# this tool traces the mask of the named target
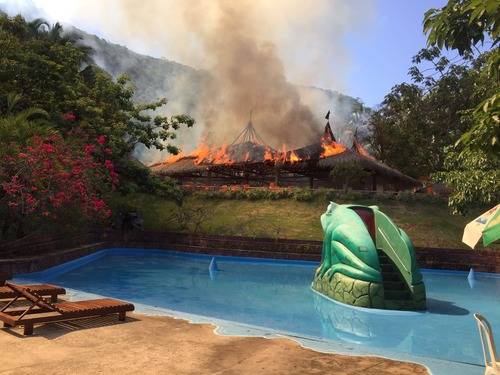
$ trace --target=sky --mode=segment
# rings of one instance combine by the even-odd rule
[[[426,47],[426,38],[422,30],[423,14],[431,8],[439,8],[447,3],[443,0],[273,0],[195,0],[106,0],[0,0],[0,4],[15,10],[34,3],[56,22],[68,23],[111,42],[125,46],[134,51],[156,57],[162,57],[201,69],[221,63],[221,57],[213,60],[207,56],[207,39],[203,38],[215,27],[221,27],[215,21],[222,11],[233,12],[235,16],[232,22],[237,22],[253,32],[259,47],[266,46],[281,59],[286,78],[291,82],[335,91],[360,99],[367,107],[373,107],[381,103],[394,85],[409,81],[408,70],[412,65],[411,59],[420,49]],[[222,32],[227,34],[231,28],[229,21]],[[210,43],[212,49],[216,42],[212,39]]]

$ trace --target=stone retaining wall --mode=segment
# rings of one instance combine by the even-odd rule
[[[35,240],[19,241],[13,244],[0,246],[0,273],[18,274],[35,272],[82,257],[107,248],[134,248],[159,249],[218,255],[253,257],[261,257],[277,259],[321,261],[322,241],[255,238],[142,231],[135,231],[123,233],[95,231],[87,231],[69,236],[46,236]],[[500,252],[456,249],[416,248],[417,260],[422,268],[469,271],[471,267],[477,272],[500,273]]]

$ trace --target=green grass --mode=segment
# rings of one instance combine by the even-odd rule
[[[293,198],[267,199],[225,199],[211,195],[196,194],[188,196],[182,207],[178,207],[175,203],[162,198],[139,194],[133,196],[115,197],[111,208],[133,211],[140,211],[144,220],[144,230],[154,230],[236,236],[294,239],[322,240],[323,233],[319,219],[329,203],[328,197],[323,196],[309,197],[307,202],[297,200]],[[465,216],[453,215],[445,202],[433,199],[428,201],[423,200],[406,202],[402,200],[358,197],[354,199],[335,199],[335,203],[352,203],[366,205],[376,205],[407,233],[417,247],[461,248],[470,249],[460,241],[465,225],[485,210],[481,207]],[[491,244],[487,249],[500,251],[500,244]],[[483,249],[480,242],[475,249]]]

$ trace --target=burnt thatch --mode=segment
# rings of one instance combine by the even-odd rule
[[[224,169],[241,169],[241,166],[252,164],[262,164],[267,158],[272,157],[278,153],[274,150],[255,142],[248,141],[212,150],[204,159],[197,156],[189,156],[181,158],[175,162],[159,163],[150,167],[153,172],[162,175],[170,176],[200,173],[209,170],[216,170],[220,171]]]
[[[230,160],[234,163],[257,162],[265,160],[267,154],[271,153],[275,153],[275,151],[269,148],[264,145],[251,141],[246,141],[242,143],[233,144],[227,148],[226,152]]]
[[[294,152],[300,159],[305,159],[318,160],[324,151],[323,146],[322,148],[322,143],[316,143],[297,149],[295,149]]]
[[[206,171],[206,166],[201,164],[196,164],[197,157],[188,156],[180,159],[175,162],[171,163],[159,163],[151,166],[150,168],[152,172],[161,175],[170,176],[174,176],[178,174],[182,174],[201,173]]]

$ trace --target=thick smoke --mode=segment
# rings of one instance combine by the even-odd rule
[[[244,128],[252,111],[252,123],[269,147],[280,148],[284,143],[289,148],[301,147],[318,140],[325,124],[324,117],[326,111],[335,107],[336,103],[307,106],[312,100],[299,91],[296,84],[326,88],[341,92],[346,90],[344,82],[352,65],[344,39],[346,35],[368,24],[373,13],[374,2],[363,0],[151,0],[146,1],[128,0],[92,1],[93,0],[60,1],[59,8],[72,15],[67,21],[79,21],[75,25],[88,31],[99,33],[114,43],[120,43],[137,52],[163,57],[209,72],[211,78],[206,81],[196,94],[200,100],[193,114],[196,119],[196,138],[217,147],[225,141],[231,143]],[[59,0],[52,0],[46,3],[55,8]],[[168,98],[172,104],[176,98]]]
[[[323,128],[325,110],[306,106],[294,84],[312,85],[341,92],[346,89],[343,80],[349,72],[351,61],[343,39],[347,33],[360,28],[369,21],[374,4],[361,0],[236,0],[199,0],[195,1],[177,0],[121,0],[117,1],[72,1],[72,11],[79,15],[81,22],[98,22],[101,32],[114,42],[124,43],[131,49],[141,53],[156,51],[156,55],[209,71],[212,77],[199,91],[201,101],[197,113],[197,128],[202,130],[201,138],[215,146],[225,141],[232,142],[248,121],[250,113],[253,109],[252,121],[263,139],[272,147],[279,148],[284,144],[291,148],[300,147],[316,141]]]
[[[211,57],[208,68],[214,78],[202,101],[206,107],[205,126],[216,143],[222,142],[235,134],[235,130],[241,129],[251,110],[254,114],[253,121],[258,127],[264,140],[278,148],[282,142],[292,147],[317,139],[318,126],[310,109],[301,102],[297,89],[287,81],[283,64],[277,53],[275,44],[268,42],[259,42],[254,38],[258,24],[258,17],[251,15],[249,10],[243,7],[236,8],[220,0],[219,5],[220,15],[216,26],[203,39],[203,48]]]

